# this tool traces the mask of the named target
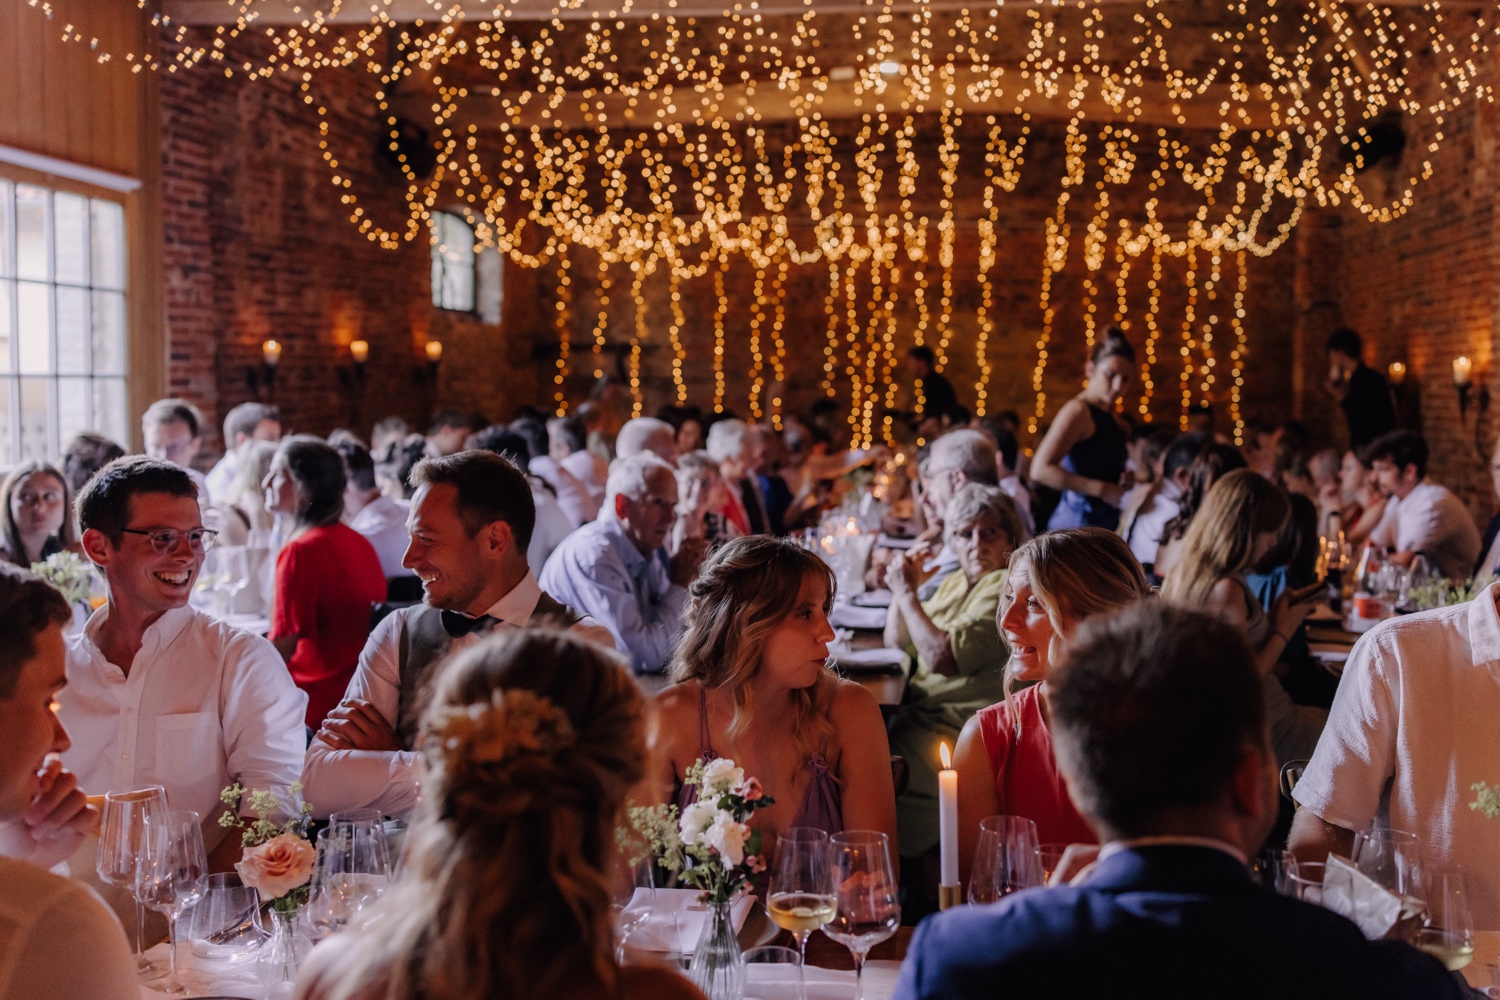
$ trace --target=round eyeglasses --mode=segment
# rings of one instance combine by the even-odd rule
[[[194,551],[205,553],[213,549],[219,533],[213,529],[197,528],[184,531],[168,528],[150,530],[125,528],[120,530],[125,533],[140,535],[148,538],[153,549],[159,554],[166,554],[174,550],[184,537]]]

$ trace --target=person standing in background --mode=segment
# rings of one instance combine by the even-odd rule
[[[1361,337],[1349,328],[1339,328],[1330,335],[1326,347],[1331,369],[1324,387],[1338,402],[1346,418],[1351,448],[1357,451],[1396,427],[1395,411],[1388,384],[1382,375],[1364,364]]]

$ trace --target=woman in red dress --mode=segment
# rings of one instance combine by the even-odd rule
[[[306,725],[314,731],[343,697],[368,633],[373,604],[385,600],[386,582],[376,551],[364,537],[340,521],[347,474],[340,454],[317,437],[298,435],[282,440],[264,483],[267,510],[292,520],[295,526],[277,556],[270,639],[286,661],[295,683],[309,695]]]
[[[959,775],[959,842],[961,877],[967,881],[981,819],[1000,814],[1022,816],[1036,823],[1040,844],[1097,843],[1096,836],[1074,808],[1055,761],[1046,700],[1046,680],[1050,665],[1060,661],[1062,646],[1086,617],[1118,608],[1150,595],[1141,567],[1121,537],[1103,528],[1088,527],[1049,532],[1032,539],[1013,553],[997,619],[1010,649],[1005,700],[980,711],[966,724],[958,740],[955,765]],[[1017,693],[1016,685],[1034,682]]]

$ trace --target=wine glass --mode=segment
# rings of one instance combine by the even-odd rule
[[[221,571],[220,579],[225,597],[226,616],[236,614],[236,601],[239,594],[250,583],[246,550],[244,546],[216,546],[213,552],[218,554]]]
[[[616,933],[616,962],[622,966],[625,961],[626,942],[630,935],[648,921],[655,907],[654,860],[648,856],[632,862],[623,862],[612,883],[611,905]]]
[[[1416,895],[1416,874],[1421,869],[1422,847],[1420,839],[1416,834],[1401,830],[1372,828],[1355,834],[1351,859],[1358,870],[1382,886],[1402,895]]]
[[[317,856],[311,881],[309,899],[302,916],[305,933],[315,942],[344,928],[352,917],[376,900],[383,891],[389,876],[389,854],[382,830],[377,837],[372,829],[361,824],[341,823],[319,831],[316,842]]]
[[[1474,954],[1474,925],[1470,900],[1471,896],[1467,878],[1462,869],[1450,868],[1425,872],[1423,879],[1427,909],[1423,927],[1418,931],[1414,942],[1415,946],[1439,959],[1450,972],[1457,972],[1469,964]]]
[[[236,873],[207,875],[203,897],[188,915],[188,935],[194,954],[205,958],[233,963],[247,958],[260,946],[262,936],[257,925],[258,895],[253,888],[245,886]]]
[[[833,918],[835,911],[835,896],[829,868],[829,837],[822,829],[795,826],[787,830],[777,839],[775,868],[770,881],[768,897],[768,912],[773,922],[791,933],[798,945],[798,979],[800,1000],[807,1000],[804,968],[806,943],[812,932]]]
[[[975,905],[991,903],[1011,893],[1043,884],[1043,871],[1035,822],[1024,817],[1000,815],[981,820],[969,889],[969,903]]]
[[[821,928],[827,936],[850,949],[856,972],[856,1000],[863,1000],[862,974],[866,956],[872,947],[894,935],[899,925],[901,912],[887,835],[872,831],[848,831],[832,836],[830,865],[836,886],[836,915]]]
[[[368,844],[371,850],[383,858],[384,872],[389,875],[391,871],[391,852],[389,840],[386,831],[384,814],[378,809],[369,808],[363,809],[344,810],[330,814],[329,828],[351,827],[350,835],[362,844]]]
[[[145,957],[144,926],[145,903],[141,893],[141,883],[144,875],[148,820],[168,811],[164,786],[154,785],[139,789],[106,793],[102,809],[100,839],[96,863],[97,874],[104,883],[131,891],[136,901],[135,943],[138,972],[145,973],[155,971],[157,966]]]
[[[147,905],[165,915],[169,926],[169,974],[165,982],[154,986],[158,991],[174,995],[186,995],[190,990],[179,980],[177,966],[178,922],[181,915],[201,898],[206,887],[207,863],[198,813],[188,810],[167,810],[152,817],[147,824],[145,871],[141,882],[142,894]]]

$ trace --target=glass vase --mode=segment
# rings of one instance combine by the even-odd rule
[[[746,987],[746,969],[733,924],[730,902],[709,903],[709,911],[689,967],[689,977],[709,1000],[742,1000]]]
[[[310,951],[313,943],[297,928],[298,910],[272,908],[270,912],[271,924],[269,938],[261,945],[257,960],[257,976],[263,989],[263,996],[268,1000],[292,997],[300,965]]]

